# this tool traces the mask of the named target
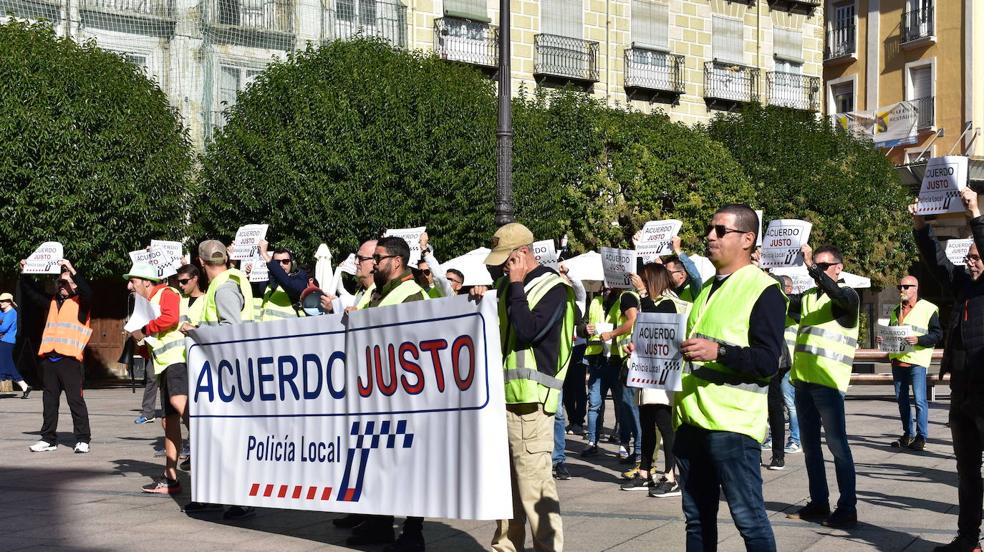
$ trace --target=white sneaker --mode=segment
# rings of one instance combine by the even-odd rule
[[[33,452],[42,452],[55,451],[57,447],[56,445],[48,443],[42,440],[29,447],[29,450]]]
[[[618,458],[623,459],[625,459],[629,457],[629,453],[625,446],[620,446],[619,449],[618,454]]]
[[[89,443],[82,442],[78,442],[75,446],[74,451],[77,455],[78,454],[90,453],[90,448]]]

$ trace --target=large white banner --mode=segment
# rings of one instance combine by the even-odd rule
[[[791,219],[779,219],[770,222],[765,233],[761,254],[760,267],[766,268],[800,266],[804,263],[801,251],[802,245],[808,242],[812,224],[806,221]]]
[[[877,147],[886,148],[918,142],[918,108],[914,102],[902,101],[870,111],[859,111],[837,114],[832,116],[837,125],[859,136],[863,136],[872,140]]]
[[[683,361],[680,346],[686,334],[687,315],[681,314],[657,313],[640,313],[636,320],[633,332],[634,351],[630,356],[628,367],[627,385],[631,387],[663,389],[669,391],[681,391],[681,378]]]
[[[968,167],[968,158],[964,156],[944,156],[930,159],[927,163],[918,198],[917,213],[923,215],[953,213],[961,213],[966,210],[960,198],[960,191],[967,185]]]
[[[198,329],[189,341],[188,360],[193,450],[192,497],[195,501],[293,509],[467,519],[509,519],[512,509],[501,356],[495,294],[490,292],[477,305],[464,296],[358,311],[349,315],[345,325],[341,316],[312,317]]]

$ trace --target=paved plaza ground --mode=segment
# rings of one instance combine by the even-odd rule
[[[11,394],[0,394],[0,550],[171,551],[216,550],[266,551],[343,550],[347,531],[335,529],[328,521],[338,514],[260,509],[257,516],[237,524],[223,521],[220,513],[194,520],[180,512],[180,506],[191,499],[187,474],[181,475],[186,494],[173,497],[140,494],[139,487],[161,472],[162,459],[152,457],[161,432],[160,424],[134,425],[141,396],[123,388],[87,390],[93,436],[91,454],[72,454],[71,420],[63,400],[58,451],[33,454],[26,448],[36,440],[41,421],[41,391],[24,401]],[[925,551],[954,537],[956,524],[956,475],[946,420],[947,398],[945,388],[931,405],[929,442],[925,452],[901,452],[887,445],[899,432],[898,411],[887,386],[852,389],[847,403],[848,429],[857,466],[860,525],[853,531],[838,531],[810,523],[785,519],[785,514],[806,503],[807,481],[802,454],[788,455],[785,471],[764,471],[766,505],[781,551]],[[580,437],[571,437],[566,443],[573,480],[559,482],[568,552],[683,550],[684,525],[679,498],[648,498],[644,492],[623,492],[618,489],[620,467],[609,444],[605,457],[582,462],[576,453],[586,446]],[[487,550],[494,523],[429,519],[424,525],[429,551],[465,552]],[[719,518],[721,551],[744,549],[723,501]],[[828,456],[828,479],[835,490],[833,465]],[[377,551],[382,547],[368,547],[361,550]]]

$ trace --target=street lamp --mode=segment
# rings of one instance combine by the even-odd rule
[[[513,137],[511,105],[511,72],[510,61],[511,57],[510,22],[510,0],[500,0],[499,27],[498,123],[496,134],[497,142],[496,220],[498,226],[513,222],[514,218],[512,183],[512,151]]]

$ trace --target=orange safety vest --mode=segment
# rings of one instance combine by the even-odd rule
[[[79,323],[79,301],[77,297],[72,297],[63,302],[60,309],[56,299],[52,299],[40,346],[39,356],[54,352],[61,355],[75,358],[79,361],[83,361],[83,351],[90,338],[92,331],[89,325],[90,320],[88,316],[84,325]]]

